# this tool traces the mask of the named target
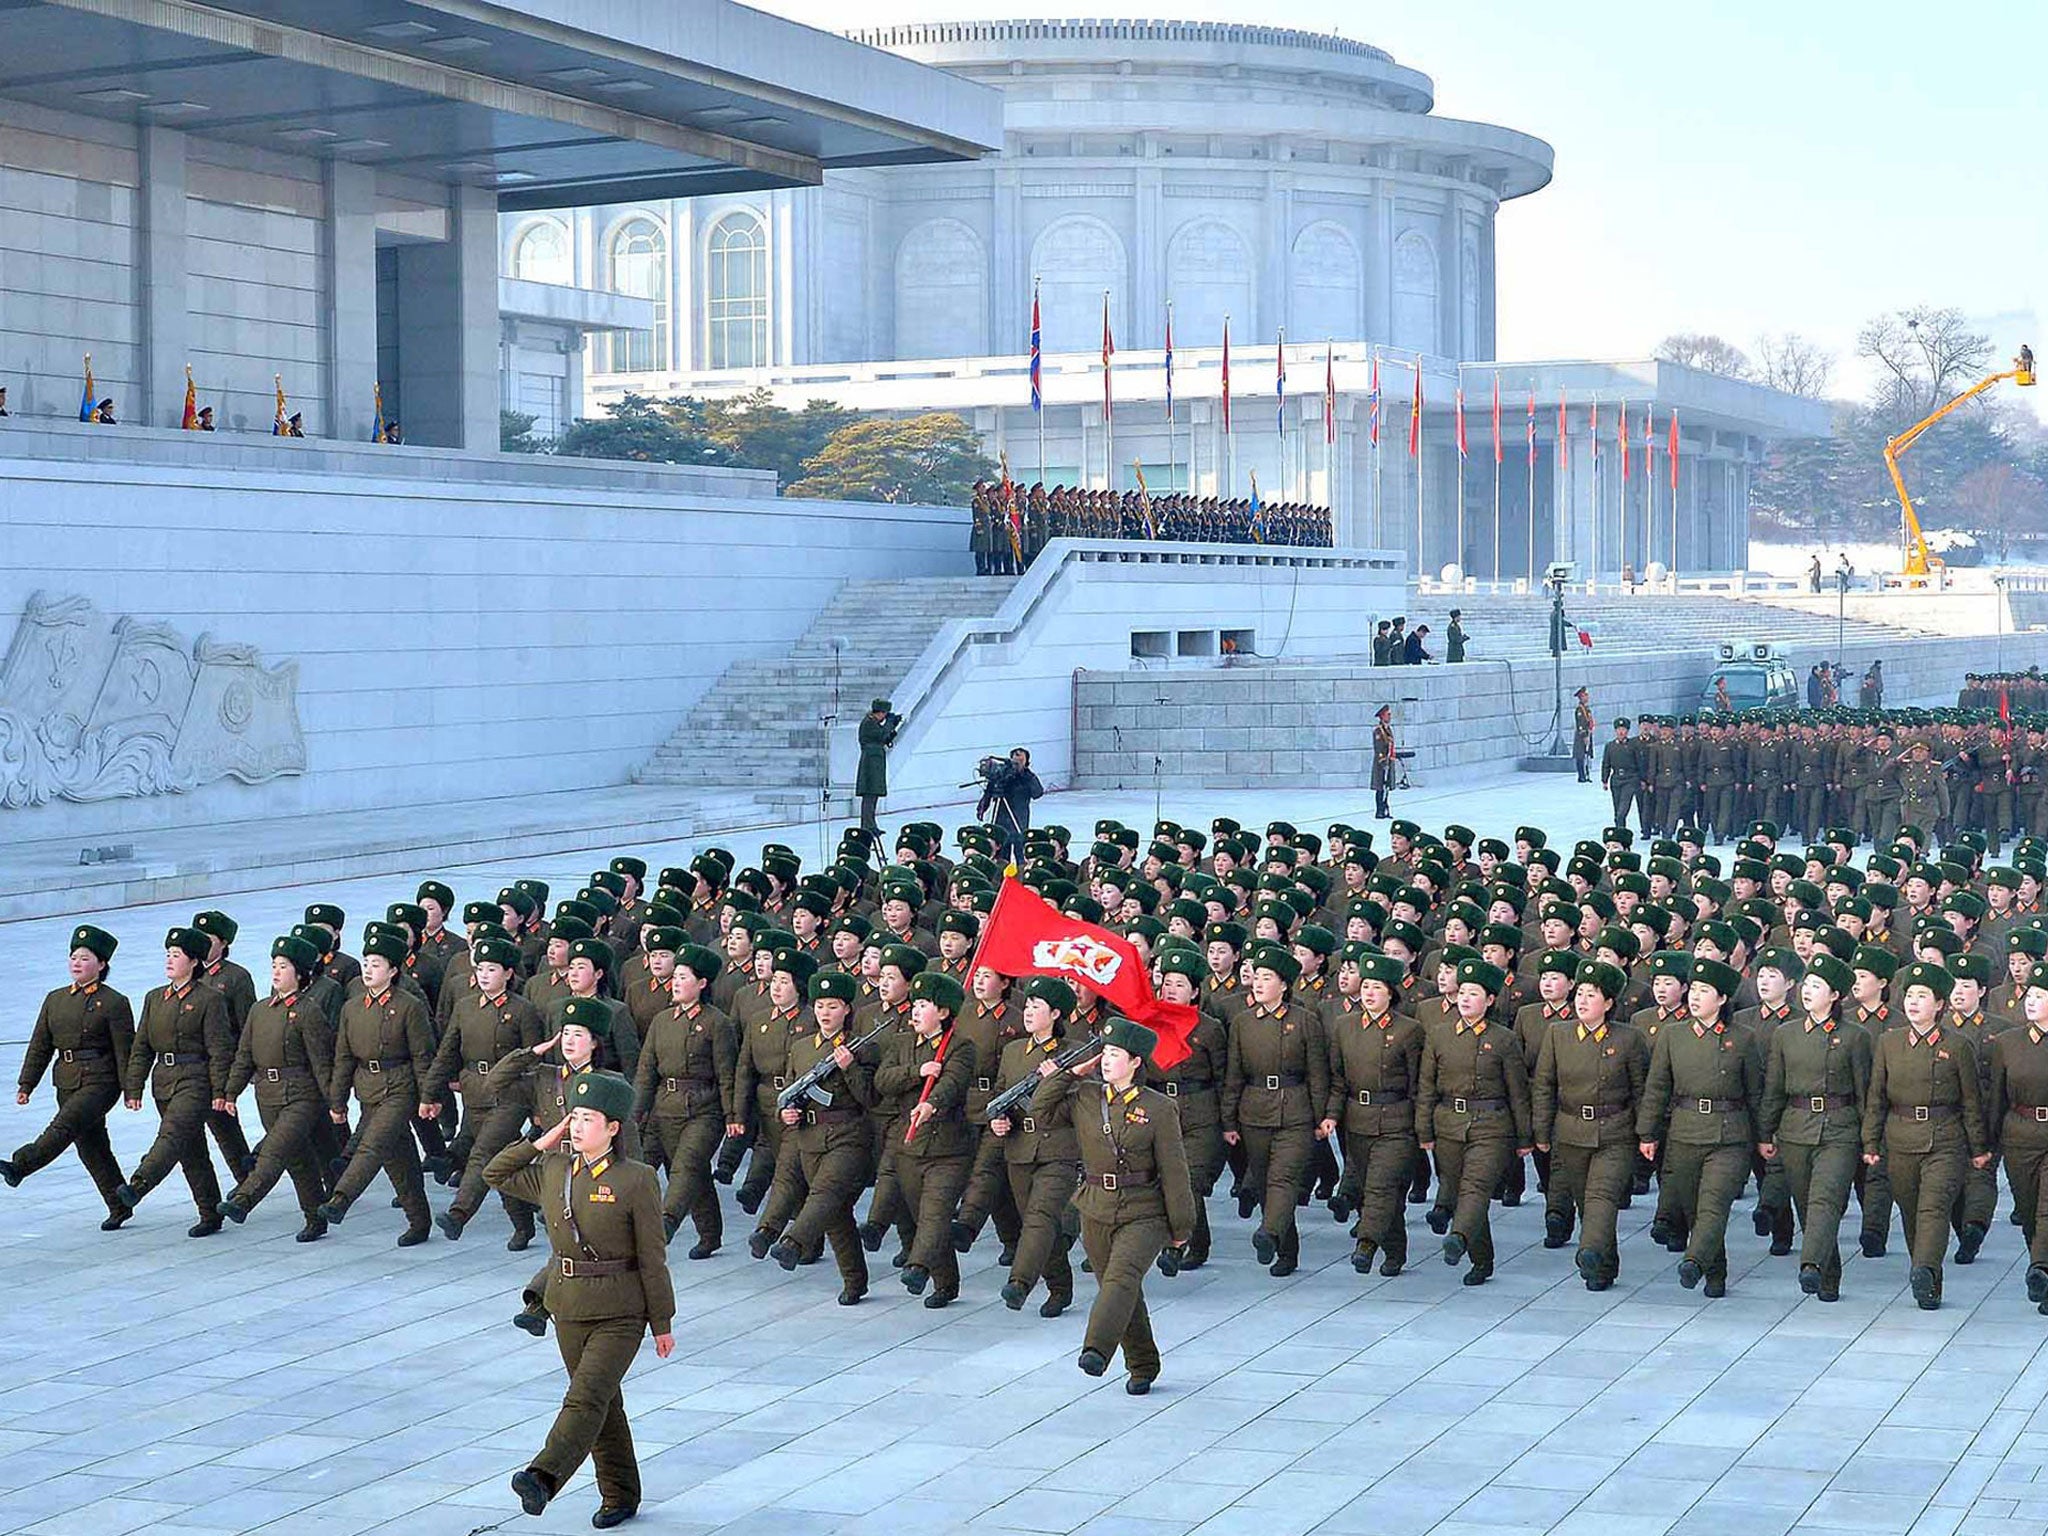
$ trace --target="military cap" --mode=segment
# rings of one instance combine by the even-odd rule
[[[1743,945],[1752,951],[1766,930],[1765,925],[1749,914],[1732,910],[1723,920]]]
[[[1913,936],[1913,943],[1916,948],[1929,947],[1934,948],[1946,958],[1960,953],[1963,946],[1962,938],[1936,920],[1924,924]]]
[[[1624,850],[1633,848],[1634,834],[1630,829],[1624,826],[1610,826],[1603,829],[1602,840],[1604,844],[1613,844]]]
[[[583,1028],[597,1038],[608,1040],[613,1032],[614,1005],[600,997],[571,997],[561,1003],[556,1019],[557,1024],[563,1028],[574,1026]]]
[[[1825,925],[1814,931],[1815,942],[1839,958],[1851,963],[1859,947],[1854,936],[1845,929],[1831,925]]]
[[[291,936],[301,938],[314,945],[324,956],[329,953],[335,941],[334,937],[322,925],[300,924],[291,928]]]
[[[772,923],[756,933],[753,938],[756,948],[772,952],[799,948],[799,942],[794,933]]]
[[[1765,819],[1752,822],[1749,833],[1750,837],[1775,842],[1781,835],[1781,829],[1776,822]]]
[[[925,970],[910,979],[909,996],[913,1001],[928,1001],[949,1014],[957,1014],[965,1002],[965,990],[957,979],[943,971]]]
[[[617,1073],[599,1071],[578,1075],[571,1098],[570,1107],[596,1111],[609,1121],[624,1122],[632,1117],[636,1091],[632,1083]]]
[[[80,925],[72,930],[68,952],[80,949],[88,950],[104,965],[110,961],[118,946],[118,939],[107,931],[92,925]]]
[[[806,997],[812,1002],[833,999],[852,1005],[857,1000],[858,986],[857,979],[850,973],[839,971],[820,971],[812,974],[805,984]]]
[[[345,916],[342,907],[329,903],[315,903],[306,907],[303,917],[303,922],[327,927],[338,934],[345,924]],[[501,905],[506,903],[501,892]],[[529,900],[527,912],[532,910]]]
[[[319,965],[322,957],[319,947],[304,939],[286,935],[274,939],[270,952],[273,958],[282,958],[292,965],[302,983],[310,978]]]
[[[1141,839],[1136,829],[1122,826],[1118,826],[1110,835],[1110,840],[1121,847],[1135,852]]]
[[[1405,979],[1408,970],[1397,958],[1379,953],[1364,953],[1355,960],[1362,981],[1378,982],[1397,990]],[[1352,947],[1347,945],[1347,951]]]
[[[1066,899],[1061,908],[1062,914],[1092,925],[1101,925],[1104,915],[1102,904],[1094,898],[1083,894],[1076,893]]]
[[[1830,867],[1826,873],[1824,884],[1829,885],[1842,885],[1853,891],[1860,889],[1866,878],[1864,872],[1847,863]]]
[[[238,924],[224,913],[216,910],[207,910],[195,915],[190,927],[211,938],[217,938],[224,944],[232,944],[238,932]]]
[[[1384,926],[1381,937],[1383,942],[1401,942],[1414,954],[1419,955],[1426,946],[1426,936],[1420,926],[1401,920],[1390,920]]]
[[[456,905],[453,889],[447,884],[437,879],[428,879],[420,883],[416,893],[415,902],[422,903],[430,899],[436,901],[441,907],[444,913],[453,911]]]
[[[1055,1013],[1064,1017],[1072,1014],[1078,1003],[1077,995],[1070,984],[1060,977],[1040,975],[1027,978],[1018,986],[1014,995],[1020,1004],[1034,1000],[1042,1001]]]
[[[524,894],[533,902],[535,910],[541,910],[545,908],[550,892],[548,882],[527,878],[513,881],[513,887]]]
[[[1689,982],[1691,978],[1694,964],[1693,957],[1683,951],[1661,949],[1653,952],[1647,959],[1651,976],[1668,976]]]
[[[2020,883],[2020,873],[2017,868],[2006,866],[1995,866],[1986,871],[1986,882],[1988,886],[1995,886],[2010,890],[2017,890]]]
[[[1974,922],[1981,922],[1989,908],[1985,899],[1972,890],[1956,890],[1942,902],[1943,911],[1959,913]]]
[[[714,949],[707,946],[686,942],[675,950],[677,967],[687,969],[707,987],[717,979],[725,965],[724,957]]]
[[[1626,961],[1633,961],[1640,952],[1640,943],[1632,931],[1624,927],[1610,925],[1601,928],[1596,934],[1593,941],[1595,949],[1606,949],[1616,954]]]
[[[1725,999],[1733,999],[1743,980],[1740,970],[1722,961],[1694,956],[1689,981],[1709,985]]]
[[[1206,961],[1199,951],[1188,945],[1182,944],[1161,948],[1157,961],[1161,974],[1180,974],[1198,986],[1208,975]]]
[[[587,960],[600,970],[609,973],[615,968],[616,958],[608,942],[595,937],[585,937],[572,942],[569,948],[568,959],[572,961],[579,959]]]
[[[1148,944],[1156,944],[1166,933],[1165,924],[1153,916],[1142,914],[1123,926],[1123,931],[1127,937],[1142,936]]]
[[[1574,976],[1580,964],[1580,958],[1574,950],[1545,950],[1537,958],[1536,973],[1540,976],[1546,974],[1557,974],[1569,977]]]
[[[380,923],[371,923],[366,926],[362,946],[363,957],[377,956],[395,965],[403,964],[410,953],[411,947],[406,935],[401,931]],[[204,958],[203,949],[197,958]]]
[[[1142,1058],[1150,1055],[1157,1047],[1158,1039],[1156,1032],[1147,1027],[1121,1017],[1111,1017],[1103,1026],[1101,1038],[1105,1046],[1115,1046],[1134,1056]]]
[[[507,937],[486,936],[478,939],[471,947],[472,962],[476,964],[496,964],[516,972],[520,964],[521,956],[518,944]]]
[[[1249,957],[1252,969],[1270,971],[1280,976],[1283,981],[1290,985],[1298,979],[1301,968],[1299,960],[1290,952],[1277,943],[1268,942],[1255,948]]]
[[[1460,961],[1457,966],[1456,977],[1458,985],[1475,984],[1481,987],[1490,995],[1498,996],[1504,989],[1507,983],[1507,975],[1502,969],[1482,959],[1473,958]]]
[[[837,917],[829,924],[826,930],[827,934],[849,933],[862,940],[866,940],[873,931],[873,924],[865,915],[854,912],[848,912]]]
[[[1278,837],[1282,839],[1291,839],[1297,835],[1297,828],[1291,823],[1279,819],[1268,823],[1266,833],[1268,837]]]
[[[1292,937],[1292,942],[1313,952],[1326,957],[1335,953],[1337,946],[1336,936],[1327,928],[1318,924],[1304,924]]]
[[[2022,927],[2009,930],[2006,940],[2007,953],[2024,953],[2037,959],[2048,957],[2048,934],[2034,928]]]
[[[980,919],[976,914],[955,909],[949,909],[941,915],[935,926],[937,934],[957,933],[971,941],[979,937],[981,926]]]
[[[1213,837],[1233,836],[1243,830],[1240,822],[1228,816],[1222,816],[1212,819],[1211,833]]]
[[[1471,828],[1461,824],[1454,823],[1445,825],[1443,837],[1446,842],[1454,842],[1469,849],[1476,841],[1476,835]]]
[[[2025,985],[2028,990],[2039,989],[2048,990],[2048,962],[2037,962],[2029,970]]]
[[[488,902],[474,901],[464,905],[461,910],[461,919],[465,927],[478,923],[500,923],[502,919],[502,909],[499,904]]]
[[[1611,1001],[1618,999],[1627,986],[1627,975],[1617,966],[1601,961],[1588,959],[1580,961],[1572,973],[1574,986],[1589,985],[1594,987]]]
[[[1229,921],[1208,923],[1203,935],[1205,943],[1225,943],[1233,949],[1242,952],[1246,941],[1246,929],[1240,924]]]
[[[893,967],[907,979],[911,979],[925,970],[929,962],[924,953],[909,945],[889,942],[882,947],[880,963],[884,967]]]
[[[1947,968],[1954,979],[1975,981],[1983,985],[1989,985],[1993,976],[1990,957],[1980,954],[1958,954],[1949,957]]]
[[[761,862],[762,870],[787,884],[794,882],[801,867],[801,860],[793,853],[770,853],[764,851]]]
[[[1818,950],[1806,965],[1806,974],[1819,978],[1839,998],[1846,998],[1853,990],[1854,976],[1852,967],[1840,957],[1828,950]]]
[[[1695,931],[1695,940],[1704,939],[1715,944],[1725,955],[1733,950],[1739,941],[1738,933],[1725,921],[1709,920],[1699,924]]]
[[[1203,903],[1190,897],[1182,897],[1168,905],[1165,914],[1168,919],[1179,918],[1199,930],[1206,921],[1206,911]]]
[[[1900,899],[1898,888],[1887,882],[1874,879],[1866,882],[1860,890],[1858,898],[1875,908],[1881,908],[1888,911],[1896,909]]]
[[[800,949],[789,946],[780,946],[772,951],[772,971],[788,974],[801,990],[818,968],[816,957]]]
[[[759,947],[765,936],[775,931],[775,920],[760,911],[750,910],[735,912],[729,926],[728,933],[737,932],[746,935],[752,945]]]
[[[1671,930],[1674,915],[1667,909],[1654,903],[1642,903],[1630,917],[1630,927],[1641,926],[1650,928],[1660,939]]]
[[[1420,834],[1421,828],[1416,822],[1405,818],[1392,820],[1389,826],[1390,836],[1401,836],[1413,840]]]
[[[1862,944],[1856,947],[1850,960],[1854,969],[1868,972],[1884,981],[1891,981],[1898,969],[1898,959],[1890,950],[1878,945]]]
[[[649,925],[641,930],[642,949],[649,953],[660,952],[679,953],[689,941],[686,930],[679,925]]]
[[[1555,920],[1564,922],[1571,929],[1576,930],[1584,915],[1580,907],[1575,901],[1559,900],[1543,913],[1543,921]]]
[[[587,888],[593,890],[602,890],[616,900],[623,900],[626,887],[625,876],[609,869],[592,872],[587,883]]]
[[[1616,916],[1617,908],[1612,898],[1604,891],[1594,890],[1588,892],[1580,903],[1582,909],[1590,909],[1598,915],[1602,922],[1612,922]]]
[[[1899,995],[1915,986],[1924,986],[1945,1002],[1951,994],[1954,978],[1947,966],[1921,962],[1915,962],[1902,968],[1897,974],[1895,984],[1901,989]]]
[[[1511,954],[1519,953],[1523,942],[1523,932],[1518,928],[1508,923],[1489,923],[1482,926],[1476,942],[1481,946],[1494,945],[1507,949]]]

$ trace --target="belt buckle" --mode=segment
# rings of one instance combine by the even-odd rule
[[[491,1069],[492,1063],[486,1061],[472,1062],[472,1070],[479,1075],[488,1075]]]
[[[1023,1116],[1019,1122],[1023,1132],[1036,1134],[1035,1118],[1031,1116]]]
[[[1913,1107],[1912,1118],[1917,1122],[1927,1121],[1931,1118],[1929,1106],[1922,1105]]]
[[[1107,1192],[1116,1192],[1118,1188],[1118,1177],[1114,1172],[1101,1175],[1102,1188]]]
[[[273,1068],[268,1068],[263,1070],[265,1071],[265,1080],[273,1083],[281,1081],[282,1075],[281,1069]]]
[[[1281,1080],[1279,1075],[1269,1075],[1265,1077],[1265,1088],[1269,1091],[1278,1091],[1281,1087]]]
[[[975,1086],[977,1092],[992,1092],[992,1079],[987,1077],[976,1078]]]
[[[64,1049],[59,1052],[59,1058],[63,1063],[70,1064],[75,1061],[74,1051],[70,1049]]]
[[[379,1059],[372,1058],[363,1063],[372,1075],[377,1075],[381,1073],[382,1067]]]
[[[814,1126],[818,1123],[816,1110],[807,1108],[802,1113],[802,1123]]]
[[[1169,1097],[1178,1097],[1180,1089],[1177,1083],[1170,1082],[1163,1085],[1163,1091]]]
[[[1368,1089],[1360,1089],[1357,1093],[1357,1102],[1364,1107],[1370,1107],[1372,1103],[1372,1092]]]
[[[2033,1113],[2035,1121],[2043,1123],[2048,1123],[2048,1106],[2036,1106]]]
[[[1583,1121],[1592,1121],[1596,1118],[1595,1113],[1595,1106],[1591,1104],[1581,1106],[1580,1116]]]
[[[774,1089],[779,1090],[787,1086],[788,1078],[783,1075],[776,1075],[771,1080],[771,1084]]]
[[[1702,1097],[1697,1100],[1697,1112],[1704,1114],[1713,1114],[1713,1100],[1709,1097]]]
[[[1825,1114],[1827,1107],[1827,1103],[1825,1095],[1814,1095],[1809,1098],[1809,1107],[1811,1112],[1817,1114]]]
[[[564,1278],[574,1278],[574,1260],[567,1256],[562,1256],[558,1259],[560,1275]]]
[[[172,1067],[176,1065],[175,1052],[163,1052],[158,1055],[158,1065]]]
[[[1464,1114],[1469,1113],[1467,1098],[1455,1097],[1452,1100],[1452,1108],[1455,1113]]]

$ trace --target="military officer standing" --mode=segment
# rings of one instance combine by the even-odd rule
[[[135,1029],[130,1001],[105,982],[119,941],[104,929],[81,924],[72,931],[68,965],[71,982],[46,994],[38,1014],[20,1070],[16,1103],[26,1107],[45,1071],[51,1069],[57,1101],[57,1112],[40,1135],[0,1163],[0,1177],[11,1189],[73,1146],[109,1211],[101,1230],[116,1230],[127,1222],[132,1210],[115,1197],[124,1182],[107,1133],[106,1118],[121,1097],[121,1079],[133,1047]]]
[[[1590,772],[1592,757],[1595,721],[1588,688],[1582,687],[1576,690],[1574,712],[1574,728],[1572,752],[1575,774],[1579,783],[1591,782]]]
[[[1643,781],[1642,761],[1637,742],[1629,737],[1630,719],[1623,717],[1615,720],[1613,737],[1603,750],[1600,771],[1602,786],[1611,793],[1614,824],[1626,828],[1630,809],[1635,803]],[[1646,833],[1649,829],[1648,818],[1639,817],[1639,824]]]
[[[1372,787],[1375,798],[1375,816],[1384,819],[1391,815],[1389,796],[1395,786],[1398,764],[1391,706],[1384,704],[1377,709],[1373,738]]]

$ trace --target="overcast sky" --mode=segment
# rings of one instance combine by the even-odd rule
[[[1333,0],[1188,1],[1147,12],[1189,19],[1258,21],[1359,37],[1434,78],[1437,113],[1497,123],[1543,137],[1556,149],[1555,181],[1541,192],[1507,205],[1500,220],[1499,350],[1506,359],[1641,355],[1672,330],[1712,330],[1747,348],[1759,331],[1800,330],[1849,357],[1858,324],[1877,311],[1918,302],[1956,305],[1984,321],[2008,354],[2048,317],[2048,123],[2035,92],[2048,51],[2048,0],[1964,0],[1948,6],[1885,0],[1718,0],[1694,6],[1500,0],[1362,7]],[[763,8],[834,30],[898,20],[1061,14],[1044,7],[983,0],[771,0]],[[1066,14],[1129,14],[1090,6]]]

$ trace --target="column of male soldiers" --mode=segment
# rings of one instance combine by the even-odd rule
[[[1929,718],[1753,724],[1799,745],[1853,731],[1893,763],[1892,726],[1912,728],[1898,808],[1875,840],[1825,816],[1796,837],[1770,816],[1731,822],[1720,724],[1694,725],[1697,790],[1659,807],[1664,781],[1651,769],[1647,801],[1674,829],[1644,842],[1620,824],[1561,853],[1532,825],[1505,838],[1393,820],[1383,853],[1365,828],[1155,824],[1150,835],[1105,819],[1078,858],[1060,826],[1030,832],[1020,879],[1078,923],[1109,927],[1138,948],[1165,999],[1199,1009],[1189,1051],[1106,1144],[1072,1097],[1097,1040],[1151,1049],[1087,987],[973,968],[975,946],[1002,879],[993,828],[960,827],[956,861],[933,822],[904,827],[886,863],[877,838],[849,830],[832,865],[806,873],[790,848],[770,843],[751,867],[716,847],[646,883],[645,862],[621,855],[565,901],[528,879],[464,906],[437,880],[363,928],[360,960],[342,952],[343,913],[323,903],[273,943],[267,995],[230,958],[236,926],[216,911],[165,935],[165,978],[134,1011],[109,980],[116,939],[92,924],[70,931],[69,980],[45,999],[19,1079],[24,1104],[53,1068],[59,1108],[47,1131],[0,1164],[12,1186],[75,1144],[119,1228],[176,1164],[186,1172],[204,1237],[247,1218],[281,1177],[291,1177],[310,1242],[344,1218],[381,1170],[408,1216],[403,1245],[428,1238],[423,1169],[458,1191],[432,1225],[458,1239],[483,1203],[482,1167],[514,1139],[558,1124],[582,1074],[615,1069],[638,1090],[624,1151],[666,1166],[665,1234],[693,1225],[697,1260],[721,1251],[724,1183],[752,1223],[748,1252],[794,1270],[832,1250],[843,1304],[861,1302],[883,1243],[907,1290],[939,1309],[961,1294],[959,1257],[995,1226],[1004,1304],[1058,1315],[1090,1266],[1138,1384],[1157,1372],[1137,1288],[1155,1256],[1168,1275],[1218,1259],[1205,1203],[1225,1175],[1256,1262],[1281,1279],[1299,1266],[1300,1212],[1317,1199],[1349,1235],[1353,1268],[1393,1278],[1409,1264],[1409,1203],[1471,1286],[1494,1273],[1491,1207],[1520,1205],[1533,1173],[1545,1238],[1595,1291],[1620,1275],[1616,1213],[1656,1191],[1650,1238],[1680,1256],[1679,1282],[1724,1294],[1732,1203],[1754,1180],[1753,1226],[1807,1294],[1833,1301],[1843,1282],[1840,1230],[1855,1199],[1861,1253],[1883,1256],[1898,1212],[1917,1304],[1938,1307],[1949,1244],[1969,1264],[1990,1236],[2001,1157],[2030,1256],[2024,1288],[2048,1312],[2048,1226],[2037,1217],[2048,1146],[2048,842],[2028,835],[2001,864],[1972,829],[1936,836],[1927,739],[1982,726]],[[139,1111],[147,1085],[160,1115],[157,1142],[124,1177],[105,1136],[117,1100]],[[1141,1134],[1158,1168],[1121,1189],[1117,1164]],[[1692,815],[1702,807],[1736,846],[1724,863]],[[531,1240],[532,1209],[508,1202],[512,1250]],[[239,1102],[252,1086],[264,1134],[249,1146]],[[1114,1241],[1119,1221],[1143,1223],[1142,1261]],[[213,1135],[236,1183],[221,1195],[206,1136]],[[548,1326],[536,1284],[520,1326]],[[1841,775],[1810,789],[1835,810]]]
[[[1120,492],[1063,486],[1015,486],[1007,497],[1000,482],[976,482],[971,501],[970,545],[979,575],[1014,575],[1029,565],[1051,539],[1062,537],[1251,544],[1296,547],[1332,547],[1330,510],[1299,503],[1263,503],[1175,493],[1151,496],[1134,489]]]
[[[1845,826],[1872,843],[1889,843],[1901,824],[1918,823],[1939,839],[1964,830],[1977,833],[1994,857],[2016,833],[2048,834],[2048,715],[1979,705],[1954,708],[1834,709],[1644,716],[1617,723],[1603,756],[1602,781],[1614,796],[1615,821],[1654,835],[1697,826],[1711,841],[1730,842],[1755,820],[1773,821],[1795,836],[1812,837],[1825,827]]]

